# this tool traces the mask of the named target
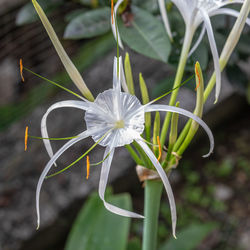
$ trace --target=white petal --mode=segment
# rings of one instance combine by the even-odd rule
[[[190,51],[188,55],[189,58],[197,48],[201,42],[204,36],[205,32],[205,25],[203,25],[202,28],[201,32],[198,38],[193,47]]]
[[[200,11],[203,17],[204,22],[207,32],[209,42],[213,58],[215,70],[216,78],[216,85],[215,102],[217,102],[219,95],[221,87],[221,72],[220,68],[219,57],[215,40],[211,23],[208,15],[207,12],[202,9],[200,9]]]
[[[145,112],[160,111],[172,112],[181,114],[188,117],[192,119],[198,123],[203,127],[207,134],[209,138],[210,144],[210,149],[208,154],[204,155],[203,156],[203,157],[207,157],[212,153],[214,146],[214,138],[212,133],[210,129],[202,119],[190,112],[184,109],[176,107],[165,105],[161,105],[155,104],[157,105],[152,105],[146,106],[145,104]]]
[[[122,57],[120,57],[119,67],[121,68],[119,70],[120,74],[121,84],[124,91],[125,92],[129,93],[128,87],[127,85],[125,76],[123,66]]]
[[[117,42],[117,36],[118,38],[118,42],[119,46],[123,49],[123,44],[122,44],[118,29],[118,26],[117,28],[117,33],[116,30],[115,22],[116,24],[117,11],[120,5],[124,0],[118,0],[114,7],[113,20],[113,25],[112,22],[112,15],[111,18],[111,26],[113,34]]]
[[[166,31],[171,41],[173,40],[171,30],[168,19],[165,5],[165,0],[158,0],[159,7],[160,11],[163,21]]]
[[[77,138],[74,138],[69,141],[60,148],[50,160],[45,167],[39,179],[36,190],[36,202],[37,220],[37,227],[39,227],[40,223],[40,214],[39,203],[40,193],[43,182],[49,171],[52,166],[59,157],[69,148],[76,143],[90,136],[93,131],[92,131],[87,130],[79,134]]]
[[[117,207],[107,202],[106,202],[104,197],[108,179],[108,177],[111,165],[111,164],[113,157],[115,148],[112,146],[116,144],[116,139],[114,139],[110,146],[107,146],[104,154],[104,158],[106,157],[109,152],[110,154],[107,159],[103,162],[101,172],[99,186],[99,195],[104,204],[105,207],[111,212],[122,216],[136,218],[143,218],[145,217],[136,213],[125,210]]]
[[[232,9],[226,8],[220,8],[222,9],[218,9],[214,11],[210,14],[210,16],[221,15],[219,14],[225,15],[229,15],[237,18],[239,16],[240,12],[237,11]],[[246,23],[246,24],[250,26],[250,18],[247,18]]]
[[[168,179],[166,174],[164,170],[149,147],[148,147],[146,143],[141,140],[136,140],[138,144],[139,144],[150,159],[156,169],[158,173],[161,178],[167,193],[169,201],[171,214],[172,222],[172,232],[174,237],[176,238],[176,231],[175,233],[176,227],[177,218],[176,211],[176,207],[174,197],[171,186]]]
[[[47,120],[47,115],[48,117],[49,113],[55,109],[66,107],[71,107],[81,109],[86,111],[89,106],[89,104],[82,101],[69,100],[67,101],[58,102],[52,105],[46,112],[43,117],[41,121],[41,133],[43,138],[49,138],[46,124]],[[53,156],[53,151],[51,145],[50,140],[44,139],[43,140],[44,144],[50,158]]]

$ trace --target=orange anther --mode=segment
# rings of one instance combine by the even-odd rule
[[[198,79],[198,84],[195,89],[196,92],[197,90],[200,85],[201,80],[200,77],[198,69],[198,68],[197,64],[198,65],[196,62],[195,67],[195,73]]]
[[[89,156],[87,155],[86,161],[87,163],[87,172],[86,179],[88,179],[89,178],[90,166]]]
[[[23,71],[23,67],[22,60],[21,58],[19,64],[20,62],[20,73],[22,81],[23,82],[24,82]]]
[[[27,146],[28,136],[28,126],[26,126],[25,133],[25,152],[27,150]]]
[[[113,15],[114,9],[114,4],[113,0],[111,0],[111,11],[112,23],[113,25],[114,20],[112,19],[114,19]]]
[[[157,143],[159,147],[159,155],[157,160],[160,161],[162,155],[162,151],[160,141],[159,136],[157,136]]]

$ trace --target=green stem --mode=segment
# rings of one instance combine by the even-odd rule
[[[144,208],[144,212],[145,220],[144,218],[143,237],[143,243],[142,250],[156,250],[157,244],[158,219],[159,213],[160,203],[162,191],[163,183],[157,180],[147,180],[145,183],[145,197]]]
[[[176,101],[177,96],[179,91],[179,88],[175,88],[179,85],[180,85],[182,80],[189,52],[193,36],[194,31],[187,28],[186,27],[186,31],[183,44],[179,62],[176,75],[174,84],[173,89],[176,89],[172,92],[171,97],[169,103],[170,106],[174,106]],[[168,129],[170,122],[171,116],[171,112],[168,112],[166,116],[164,121],[160,138],[161,145],[164,145],[165,143],[166,138]]]

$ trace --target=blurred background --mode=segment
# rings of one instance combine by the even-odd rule
[[[41,195],[41,228],[36,232],[35,190],[38,179],[49,158],[46,153],[42,141],[29,139],[27,152],[24,152],[24,127],[29,126],[29,135],[40,136],[40,121],[49,106],[56,102],[76,98],[24,70],[25,82],[22,82],[19,73],[19,59],[22,58],[24,66],[45,77],[61,84],[77,92],[66,73],[49,39],[30,2],[23,0],[0,0],[0,222],[0,249],[6,250],[53,249],[63,249],[73,222],[79,210],[91,192],[96,191],[98,186],[100,167],[91,169],[89,181],[85,179],[86,171],[85,160],[81,161],[67,172],[45,181]],[[214,153],[208,160],[201,157],[208,147],[208,143],[201,130],[195,138],[194,142],[184,155],[177,169],[173,171],[170,177],[177,203],[179,220],[177,228],[179,232],[193,231],[193,225],[207,225],[200,239],[195,246],[186,246],[179,249],[249,249],[250,243],[250,146],[250,123],[249,108],[250,78],[249,74],[250,36],[249,28],[246,28],[237,50],[233,55],[223,76],[222,94],[218,104],[213,105],[214,97],[213,93],[206,106],[204,119],[213,130],[216,144]],[[49,18],[65,49],[76,65],[94,96],[112,86],[113,57],[116,53],[116,45],[110,29],[110,2],[103,0],[80,0],[76,1],[64,0],[53,0],[49,1],[39,1]],[[126,39],[125,48],[121,53],[124,59],[125,52],[129,52],[137,96],[140,97],[138,76],[141,71],[148,87],[152,99],[171,89],[181,41],[182,30],[176,36],[177,43],[173,45],[174,51],[169,57],[168,63],[145,56]],[[133,210],[143,213],[143,188],[136,175],[134,163],[125,149],[119,149],[116,153],[109,180],[113,187],[113,193],[129,192],[132,198]],[[55,137],[73,136],[85,129],[84,114],[79,110],[63,109],[52,112],[48,120],[49,135]],[[168,247],[170,235],[170,216],[165,193],[162,199],[158,238],[164,249],[177,249]],[[192,73],[193,62],[198,59],[202,62],[204,70],[209,77],[213,69],[213,65],[206,38],[198,51],[189,61],[186,77]],[[67,166],[89,148],[92,143],[91,138],[72,147],[58,161],[59,169]],[[220,49],[233,24],[234,18],[222,17],[214,20],[217,44]],[[194,83],[189,83],[180,92],[181,106],[192,111],[195,97]],[[133,220],[130,228],[128,249],[136,249],[142,233],[142,222]],[[143,1],[137,0],[133,4],[160,20],[157,2],[152,0]],[[121,9],[120,25],[126,25],[128,9],[132,2],[126,1],[125,7]],[[89,156],[96,162],[102,159],[103,149],[98,146]],[[183,25],[181,18],[174,7],[170,19],[173,23],[176,19]],[[63,142],[53,142],[53,150],[59,149]],[[122,36],[126,36],[126,30],[122,27]],[[186,120],[180,121],[180,129]],[[194,238],[199,238],[195,230]],[[167,103],[167,98],[160,102]]]

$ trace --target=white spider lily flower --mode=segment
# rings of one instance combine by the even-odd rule
[[[229,9],[223,7],[229,4],[240,3],[244,3],[244,0],[171,0],[176,5],[183,17],[186,26],[186,30],[192,34],[191,37],[192,37],[194,33],[201,23],[204,23],[204,27],[198,40],[195,44],[190,54],[197,48],[206,30],[213,58],[216,76],[216,85],[215,98],[217,102],[220,93],[221,85],[221,73],[219,61],[219,57],[215,40],[211,23],[209,17],[221,14],[231,15],[232,16],[239,17],[239,12]],[[165,5],[163,4],[159,4],[160,10],[164,22],[169,22],[165,16],[167,15]],[[167,33],[169,34],[168,28],[166,28]],[[249,18],[246,23],[250,22]],[[162,0],[158,0],[161,1],[165,2]],[[166,25],[169,26],[169,24]]]
[[[40,213],[39,204],[41,188],[45,178],[53,165],[62,154],[69,148],[76,143],[88,137],[92,137],[96,144],[106,147],[101,170],[99,185],[99,195],[103,202],[105,207],[110,211],[118,215],[136,218],[144,218],[143,216],[136,213],[119,208],[105,201],[104,196],[108,180],[109,173],[115,148],[130,144],[135,141],[139,144],[151,161],[163,182],[165,188],[168,195],[171,213],[173,235],[175,236],[176,221],[177,221],[175,201],[171,187],[166,174],[164,170],[149,147],[141,136],[144,130],[145,113],[154,111],[175,112],[186,116],[192,119],[202,126],[208,135],[210,143],[209,153],[203,157],[205,157],[212,153],[214,145],[214,139],[211,131],[207,125],[197,116],[190,112],[183,109],[166,105],[153,105],[153,101],[145,105],[141,104],[137,97],[121,90],[122,85],[126,91],[126,85],[124,73],[122,65],[122,58],[117,59],[115,56],[113,67],[113,88],[100,93],[93,102],[80,97],[80,101],[73,100],[63,101],[56,103],[49,108],[43,117],[41,123],[41,129],[43,137],[48,138],[48,134],[46,124],[47,117],[51,111],[60,108],[68,107],[80,109],[86,112],[84,117],[87,129],[66,143],[54,154],[52,150],[49,140],[43,140],[48,153],[51,158],[45,167],[40,177],[37,185],[36,194],[37,226],[40,226]],[[63,49],[58,39],[57,53],[60,55]],[[49,27],[48,33],[54,31],[47,19],[48,24],[43,22],[45,27]],[[63,62],[69,60],[69,58],[61,58]],[[41,14],[41,8],[35,8]],[[40,15],[41,19],[45,19],[43,15]],[[54,36],[50,37],[53,43]],[[32,1],[37,4],[35,0]]]
[[[141,136],[144,130],[144,117],[146,112],[160,111],[171,112],[175,112],[186,116],[193,119],[203,127],[209,136],[210,144],[210,149],[208,155],[213,151],[214,141],[212,133],[208,127],[201,119],[190,112],[179,108],[166,105],[158,105],[150,104],[142,105],[136,96],[121,91],[121,83],[124,76],[121,56],[119,59],[119,75],[117,78],[117,59],[115,56],[113,70],[113,88],[105,91],[97,96],[94,102],[86,102],[85,100],[75,101],[76,100],[58,102],[50,107],[42,119],[42,129],[46,130],[46,120],[49,113],[55,109],[66,107],[73,107],[86,111],[85,118],[87,129],[76,137],[72,139],[54,154],[52,150],[49,142],[45,144],[47,150],[51,158],[40,176],[36,193],[37,223],[40,224],[39,200],[42,184],[49,171],[58,158],[70,147],[76,143],[88,137],[92,137],[95,142],[106,148],[104,155],[104,160],[101,171],[99,186],[99,196],[103,201],[106,208],[110,211],[119,215],[137,218],[143,218],[143,216],[114,206],[105,201],[104,196],[111,164],[115,149],[135,141],[138,143],[148,156],[162,180],[168,195],[171,210],[173,235],[175,235],[176,219],[177,221],[175,203],[172,190],[166,174],[162,167],[151,150],[143,140]],[[44,135],[48,136],[47,132],[43,132]]]

